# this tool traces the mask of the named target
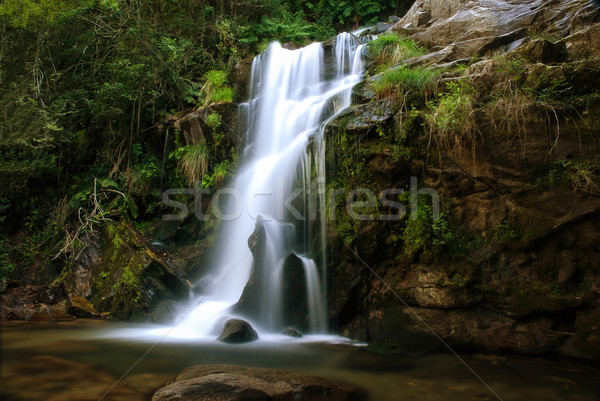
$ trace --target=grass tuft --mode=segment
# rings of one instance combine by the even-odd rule
[[[382,73],[371,82],[371,87],[378,99],[387,98],[393,98],[400,95],[405,95],[409,94],[426,97],[430,96],[434,93],[437,83],[438,73],[432,70],[421,68],[410,68],[402,66],[398,68],[387,70]]]
[[[377,64],[383,68],[397,64],[402,61],[415,57],[419,57],[427,54],[427,51],[413,40],[409,38],[393,33],[386,33],[367,44],[367,49]]]

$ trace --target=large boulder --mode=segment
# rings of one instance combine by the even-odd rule
[[[258,339],[258,334],[248,322],[244,320],[240,319],[230,319],[225,323],[223,331],[217,339],[219,341],[227,343],[243,343],[250,342],[254,341]]]
[[[101,254],[98,262],[93,267],[93,273],[91,286],[93,294],[88,298],[96,310],[103,312],[110,312],[113,317],[138,321],[148,321],[152,312],[165,300],[183,300],[189,295],[189,283],[164,252],[155,251],[153,247],[143,235],[126,221],[107,222],[103,227],[101,235]]]
[[[298,400],[309,401],[358,401],[367,399],[365,392],[354,387],[341,386],[319,377],[278,370],[227,365],[207,365],[187,368],[166,386],[155,392],[151,401],[189,401],[200,400],[223,401],[294,401]]]

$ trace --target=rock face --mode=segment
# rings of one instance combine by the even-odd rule
[[[227,343],[245,343],[254,341],[258,339],[258,334],[249,323],[244,320],[240,319],[230,319],[225,323],[223,331],[217,339],[219,341]]]
[[[248,281],[239,300],[233,308],[234,312],[243,314],[249,318],[260,319],[260,310],[259,305],[263,291],[264,276],[265,272],[263,268],[264,264],[264,255],[266,244],[266,233],[262,222],[258,218],[254,231],[248,239],[248,246],[252,253],[253,257],[253,267]]]
[[[591,323],[600,306],[600,229],[595,221],[600,215],[600,186],[591,183],[599,181],[598,154],[595,146],[600,118],[600,73],[597,67],[600,54],[594,32],[600,32],[600,9],[590,1],[458,1],[418,0],[407,14],[392,28],[430,47],[430,54],[400,64],[421,64],[441,72],[437,90],[447,97],[449,82],[468,83],[475,106],[461,125],[473,127],[473,139],[463,142],[464,148],[436,145],[433,107],[407,93],[396,98],[373,101],[370,84],[377,76],[370,77],[353,91],[353,107],[328,125],[326,136],[328,182],[337,189],[369,188],[375,195],[388,188],[402,189],[403,218],[386,220],[354,220],[340,207],[329,223],[330,315],[338,333],[369,342],[393,344],[400,348],[442,349],[442,345],[423,321],[455,349],[533,354],[554,353],[592,359],[600,358],[600,326]],[[409,200],[414,176],[414,191],[433,189],[439,196],[443,215],[438,221],[409,217],[412,206]],[[580,174],[594,177],[585,185],[577,178]]]
[[[322,378],[277,370],[226,365],[208,365],[187,368],[166,386],[158,390],[152,397],[152,401],[170,401],[174,400],[183,401],[203,400],[222,401],[266,401],[270,400],[287,401],[303,400],[308,401],[357,401],[366,400],[365,392],[353,387],[342,387]]]
[[[392,30],[410,35],[419,42],[431,48],[433,52],[420,61],[428,64],[446,62],[478,56],[484,56],[496,51],[509,49],[522,43],[525,38],[542,31],[546,34],[565,36],[576,32],[586,25],[600,21],[597,8],[592,1],[553,0],[548,3],[540,0],[526,1],[497,0],[473,1],[452,0],[448,1],[432,0],[418,0],[404,17],[393,26]]]

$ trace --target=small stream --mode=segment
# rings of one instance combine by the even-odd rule
[[[279,337],[268,338],[244,345],[227,345],[208,340],[167,342],[138,341],[133,337],[115,338],[114,334],[146,328],[150,326],[108,321],[79,319],[75,321],[54,323],[4,322],[1,330],[1,353],[2,400],[86,400],[97,401],[138,361],[136,366],[101,400],[150,400],[153,393],[187,366],[203,364],[230,364],[283,369],[324,377],[333,381],[349,383],[367,390],[371,400],[384,401],[411,400],[492,400],[496,399],[457,358],[449,354],[419,354],[384,356],[367,352],[363,346],[339,337],[317,336],[299,340]],[[541,358],[476,354],[463,356],[465,360],[504,401],[561,400],[598,401],[598,370],[585,364]]]

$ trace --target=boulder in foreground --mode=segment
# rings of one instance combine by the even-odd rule
[[[366,393],[358,388],[337,385],[323,378],[278,370],[227,365],[207,365],[187,368],[166,386],[156,391],[151,401],[191,401],[200,400],[223,401],[265,401],[269,400],[288,401],[302,400],[307,401],[359,401],[366,400]]]

